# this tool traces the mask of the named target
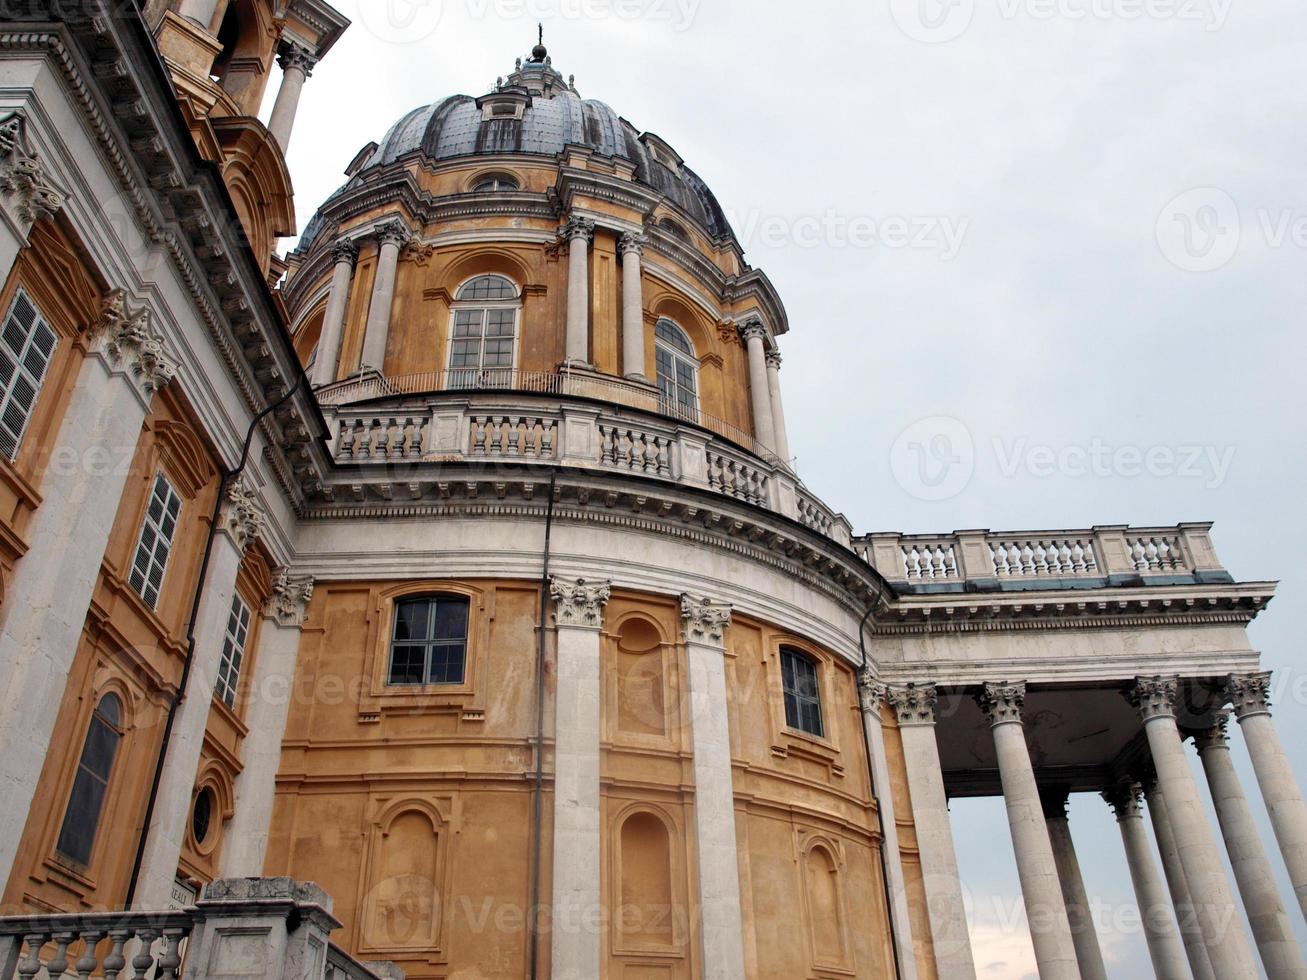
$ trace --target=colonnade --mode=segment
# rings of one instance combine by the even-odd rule
[[[1163,980],[1256,977],[1258,958],[1270,980],[1307,977],[1307,969],[1229,753],[1225,712],[1208,731],[1182,730],[1176,719],[1179,677],[1139,677],[1129,693],[1147,738],[1151,769],[1122,774],[1102,792],[1117,819],[1154,971]],[[990,720],[1006,810],[1040,977],[1095,980],[1107,976],[1066,818],[1066,793],[1041,784],[1025,740],[1025,683],[986,683],[976,699]],[[940,974],[961,978],[975,976],[950,828],[944,779],[934,734],[936,693],[932,684],[889,685],[886,695],[899,714],[928,906]],[[1301,902],[1307,880],[1307,808],[1270,719],[1268,673],[1229,675],[1223,691],[1244,734],[1291,883]],[[1247,941],[1233,890],[1182,743],[1189,736],[1195,739],[1256,951]],[[1146,797],[1163,865],[1160,875],[1147,842],[1141,797]]]

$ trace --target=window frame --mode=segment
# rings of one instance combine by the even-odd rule
[[[828,741],[826,718],[822,706],[822,663],[794,646],[782,645],[780,651],[781,686],[783,698],[783,709],[786,728],[790,731],[823,741]],[[802,664],[811,671],[812,694],[805,693],[796,686],[791,687],[791,677],[797,684],[798,678],[795,671],[786,667],[789,663]],[[814,707],[816,712],[817,731],[805,726],[803,710],[805,706]],[[795,715],[790,714],[792,700],[795,708]]]
[[[128,731],[125,698],[118,690],[110,689],[99,693],[83,730],[84,734],[73,775],[64,801],[63,815],[54,834],[52,850],[55,863],[84,875],[94,867],[106,810],[111,799],[117,764]],[[79,780],[85,767],[90,778],[100,781],[99,799],[94,801],[94,813],[87,846],[86,862],[61,848],[78,793]],[[103,775],[91,771],[86,763],[87,752],[97,725],[108,732],[112,739],[107,764]],[[117,720],[110,719],[102,709],[111,697],[117,707]]]
[[[214,696],[230,710],[235,711],[241,680],[241,673],[248,660],[249,644],[253,632],[254,616],[252,607],[237,590],[233,595],[233,600],[224,634],[223,644],[214,692]],[[233,634],[233,623],[237,630]]]
[[[17,461],[59,349],[61,336],[25,287],[18,286],[0,324],[0,357],[12,356],[14,362],[10,378],[6,382],[0,374],[0,454],[11,464]],[[30,402],[23,411],[22,422],[15,432],[6,432],[7,424],[3,422],[4,414],[14,402],[14,392],[20,380],[25,381],[33,389]],[[42,330],[49,335],[49,350],[43,353],[44,360],[39,377],[28,367],[28,360],[33,352],[42,353],[35,344]],[[24,331],[21,350],[14,352],[3,339],[9,324],[15,320]],[[31,328],[24,328],[16,313],[20,303],[26,303],[33,314]],[[11,451],[4,451],[2,439],[12,434],[13,444]]]
[[[701,406],[699,377],[701,365],[695,346],[687,331],[670,317],[660,316],[655,323],[654,330],[655,365],[655,383],[658,387],[661,413],[697,423],[701,413]],[[678,373],[667,378],[672,388],[670,395],[664,388],[659,354],[664,352],[670,360],[673,371],[682,365],[692,370],[693,388],[689,390],[693,397],[693,408],[687,409],[681,405],[682,384]],[[659,336],[659,328],[665,323],[679,333],[689,347],[689,353]]]
[[[167,578],[167,571],[176,546],[185,500],[164,471],[158,470],[151,481],[141,522],[126,579],[129,588],[153,611],[157,613]],[[171,514],[172,528],[167,537],[167,549],[159,565],[158,582],[154,589],[153,601],[145,592],[150,586],[149,571],[155,566],[162,526],[159,519],[151,517],[151,511],[160,483],[168,490],[163,500],[163,514],[167,515],[170,502],[176,500],[176,510]],[[141,585],[137,586],[134,581],[145,544],[147,532],[154,533],[154,543],[149,546],[149,558]]]
[[[520,180],[511,174],[500,172],[492,172],[479,175],[470,183],[469,192],[474,193],[492,193],[520,191],[522,187]],[[492,112],[489,118],[500,119],[513,118],[512,114]],[[487,183],[495,186],[486,187]]]
[[[448,592],[433,591],[397,596],[390,604],[390,616],[383,683],[387,690],[410,690],[428,688],[447,690],[462,690],[468,685],[471,669],[469,650],[471,644],[473,605],[470,595]],[[463,631],[461,645],[461,660],[457,679],[432,680],[435,647],[450,647],[458,644],[453,638],[435,635],[438,618],[435,614],[441,602],[461,605],[463,609]],[[425,637],[419,638],[399,638],[401,608],[427,602]],[[396,680],[396,653],[399,648],[412,649],[422,647],[423,659],[421,681]]]
[[[510,388],[518,372],[521,344],[522,286],[509,277],[500,273],[482,273],[464,280],[454,292],[454,298],[451,302],[445,366],[450,388]],[[503,340],[503,336],[488,337],[487,333],[491,312],[512,311],[512,323],[510,335],[511,353],[509,365],[485,365],[487,340]],[[455,365],[456,345],[471,338],[457,336],[460,315],[479,311],[479,344],[477,365]],[[514,288],[514,296],[510,299],[459,299],[458,295],[478,280],[492,277],[503,280]]]

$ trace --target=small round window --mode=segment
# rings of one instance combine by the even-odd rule
[[[201,846],[205,844],[212,828],[212,821],[214,805],[214,799],[212,790],[206,787],[200,791],[195,800],[193,808],[191,828],[194,841]]]

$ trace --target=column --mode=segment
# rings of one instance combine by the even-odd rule
[[[1051,844],[1045,824],[1021,714],[1025,695],[1025,683],[1011,684],[986,684],[977,700],[991,723],[1002,788],[1040,980],[1078,980],[1080,974]]]
[[[623,266],[623,370],[626,378],[647,383],[646,367],[645,327],[643,313],[641,258],[647,239],[642,235],[628,233],[621,237],[619,245]]]
[[[724,630],[730,623],[731,607],[683,594],[681,608],[688,666],[695,791],[694,807],[699,868],[699,916],[704,980],[744,980],[743,933],[734,808],[733,778],[724,665]]]
[[[383,372],[400,250],[410,237],[409,229],[400,220],[389,220],[377,228],[376,235],[379,245],[379,255],[365,332],[360,368]]]
[[[205,30],[208,31],[213,20],[217,5],[217,0],[182,0],[178,11],[180,16],[196,24]]]
[[[594,233],[595,225],[593,221],[572,215],[565,224],[562,233],[568,242],[569,254],[565,361],[569,366],[589,366],[589,249]]]
[[[870,762],[872,789],[877,801],[882,840],[883,863],[890,894],[889,913],[893,926],[896,955],[899,966],[898,980],[916,980],[918,974],[907,890],[897,836],[896,808],[885,748],[881,711],[881,706],[887,694],[887,687],[877,681],[869,664],[858,673],[858,687],[864,737]]]
[[[1139,787],[1135,784],[1122,784],[1103,794],[1114,812],[1122,838],[1132,883],[1139,908],[1150,958],[1157,980],[1191,980],[1185,953],[1167,896],[1152,855],[1143,821]]]
[[[1229,676],[1226,691],[1244,736],[1277,842],[1288,870],[1290,881],[1303,911],[1307,916],[1307,806],[1272,722],[1269,707],[1270,672]]]
[[[776,454],[784,464],[788,465],[790,460],[790,451],[782,401],[779,374],[782,359],[778,351],[770,350],[766,355],[768,380]]]
[[[183,690],[179,690],[175,719],[167,745],[153,812],[148,827],[141,869],[133,901],[136,909],[166,909],[182,849],[206,727],[210,711],[239,569],[244,552],[256,539],[263,525],[262,511],[244,481],[239,479],[227,489],[225,506],[213,543],[196,618],[192,667]]]
[[[888,686],[887,698],[896,711],[904,753],[913,818],[916,829],[933,945],[938,974],[951,980],[975,980],[975,970],[962,891],[935,733],[936,688],[933,684]]]
[[[333,244],[331,249],[334,262],[331,286],[311,382],[316,387],[333,383],[337,379],[340,351],[354,269],[358,254],[358,244],[351,239],[342,239]]]
[[[1256,977],[1256,966],[1238,917],[1238,908],[1223,870],[1217,847],[1182,745],[1174,714],[1179,685],[1178,676],[1139,678],[1130,696],[1141,716],[1165,806],[1212,969],[1218,978]]]
[[[57,448],[39,484],[43,501],[32,517],[26,535],[34,547],[16,566],[0,611],[0,675],[6,680],[0,694],[0,860],[0,881],[8,880],[44,761],[128,473],[115,462],[135,448],[154,393],[170,381],[174,370],[155,335],[146,310],[131,310],[122,291],[107,298],[54,443]]]
[[[1252,933],[1269,980],[1305,980],[1307,971],[1253,818],[1251,809],[1243,792],[1232,760],[1226,733],[1227,716],[1222,712],[1213,727],[1195,737],[1228,854]]]
[[[1191,895],[1161,789],[1154,778],[1146,784],[1144,791],[1165,876],[1171,896],[1178,929],[1194,980],[1216,980],[1196,915]]]
[[[1082,980],[1107,980],[1107,975],[1081,871],[1070,830],[1067,810],[1068,796],[1067,791],[1048,791],[1042,797],[1046,826],[1060,883],[1076,956]]]
[[[275,798],[275,782],[294,684],[295,669],[307,607],[313,591],[313,578],[294,576],[284,567],[275,576],[271,595],[263,607],[259,644],[250,681],[246,723],[249,731],[242,745],[243,770],[236,779],[234,812],[226,832],[220,873],[227,878],[257,877],[262,874]]]
[[[766,331],[762,324],[755,320],[745,324],[740,328],[741,334],[746,342],[752,404],[756,441],[768,450],[776,451],[770,392],[765,352]]]
[[[278,63],[283,71],[282,81],[269,119],[268,128],[282,150],[283,156],[287,152],[304,83],[311,73],[318,60],[308,48],[293,42],[285,42],[278,58]]]
[[[600,634],[604,608],[611,594],[611,583],[554,577],[550,583],[557,637],[556,668],[552,942],[552,977],[556,980],[591,980],[599,976],[602,922],[600,796],[600,738],[601,704]]]

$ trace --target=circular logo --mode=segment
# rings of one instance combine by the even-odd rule
[[[1241,237],[1240,216],[1237,204],[1228,193],[1217,188],[1193,188],[1172,199],[1159,215],[1156,226],[1156,236],[1159,247],[1166,259],[1181,270],[1192,272],[1210,272],[1222,268],[1232,260],[1239,249]]]
[[[922,43],[935,44],[948,42],[957,39],[969,28],[975,13],[975,0],[890,0],[890,12],[898,28],[910,38]]]
[[[358,6],[358,17],[366,29],[376,37],[388,43],[409,44],[424,40],[436,30],[443,14],[443,0],[364,0]]]
[[[906,428],[895,441],[890,454],[891,470],[898,484],[911,496],[924,501],[944,501],[957,496],[968,486],[975,470],[975,450],[972,435],[964,424],[952,417],[939,416],[923,419]]]

